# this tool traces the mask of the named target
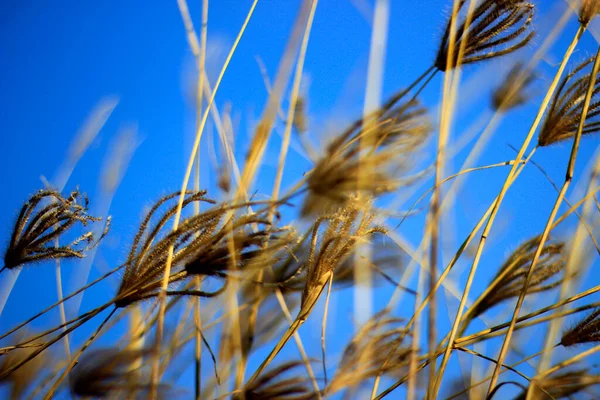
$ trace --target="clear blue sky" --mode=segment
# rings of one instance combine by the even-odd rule
[[[0,6],[0,152],[4,165],[0,177],[0,237],[1,249],[7,243],[16,214],[24,199],[42,186],[41,175],[52,180],[65,159],[68,147],[94,106],[105,96],[118,96],[119,102],[112,116],[75,168],[65,190],[78,186],[90,196],[91,203],[102,197],[99,182],[102,166],[122,128],[137,125],[139,144],[112,201],[113,230],[96,255],[92,277],[123,261],[145,207],[165,193],[179,189],[193,136],[194,110],[189,94],[192,86],[193,64],[176,1],[152,2],[107,0],[96,2],[64,1],[49,2],[23,1],[2,2]],[[349,1],[322,1],[318,5],[304,71],[310,78],[308,97],[311,140],[317,147],[361,113],[370,40],[370,21]],[[215,101],[221,110],[231,102],[234,117],[239,116],[235,139],[237,160],[243,163],[252,129],[264,106],[267,95],[256,59],[259,55],[272,79],[294,20],[299,1],[261,0],[227,72]],[[390,94],[409,83],[431,64],[451,3],[445,0],[392,1],[384,79],[384,94]],[[486,283],[506,254],[523,240],[541,231],[556,193],[535,168],[529,168],[511,190],[495,228],[496,235],[487,247],[479,276]],[[24,270],[0,320],[0,332],[56,300],[53,264]],[[532,54],[532,46],[505,60],[466,68],[464,80],[473,87],[461,97],[461,112],[455,124],[454,139],[488,108],[490,89],[499,84],[510,61]],[[251,4],[249,0],[212,0],[209,12],[209,49],[208,70],[212,84]],[[457,206],[455,221],[459,237],[449,238],[443,253],[451,255],[498,191],[508,170],[494,170],[474,175]],[[515,155],[505,144],[520,145],[540,97],[536,103],[513,112],[501,125],[480,164],[504,161]],[[543,93],[577,23],[573,19],[541,66],[537,94]],[[556,182],[561,183],[570,144],[563,144],[539,151],[536,157]],[[341,295],[335,312],[341,344],[347,341],[351,326],[351,296]],[[275,172],[274,155],[281,138],[275,133],[256,190],[267,195]],[[310,166],[302,156],[292,150],[286,171],[284,188],[300,177]],[[558,1],[544,1],[535,20],[543,33],[557,18]],[[423,214],[409,221],[400,231],[414,246],[420,242]],[[90,307],[113,295],[117,283],[105,285],[85,298],[83,308]],[[581,174],[597,144],[597,138],[585,138],[576,172]],[[425,103],[435,109],[441,88],[440,74],[422,95]],[[573,58],[576,62],[592,54],[597,43],[587,34]],[[213,190],[215,184],[209,161],[203,161],[202,186]],[[66,293],[72,291],[71,271],[78,267],[76,262],[64,263]],[[189,4],[197,29],[200,24],[200,0]],[[453,173],[466,155],[464,151],[448,167]],[[307,327],[306,339],[320,334],[307,331],[318,327],[318,321]],[[206,134],[202,149],[203,160],[209,159]],[[314,356],[320,354],[317,344],[308,347]],[[53,315],[36,326],[43,327],[57,317]],[[289,355],[295,356],[295,347],[291,342]],[[447,320],[439,329],[443,334],[447,328]],[[405,317],[412,307],[407,303]],[[387,301],[387,289],[381,295]],[[77,343],[85,336],[76,335]]]

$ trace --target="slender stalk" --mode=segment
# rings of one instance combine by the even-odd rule
[[[187,34],[189,45],[197,60],[198,74],[198,79],[196,95],[196,129],[198,129],[201,121],[204,85],[206,76],[205,69],[208,11],[208,0],[203,0],[202,5],[202,23],[201,27],[200,44],[195,31],[187,4],[186,0],[178,0],[178,4]],[[200,297],[192,300],[194,304],[195,341],[194,352],[194,382],[195,398],[199,400],[201,393],[201,358],[202,348],[201,325],[201,310]],[[200,157],[198,153],[196,158],[195,169],[195,190],[200,191]],[[196,289],[201,291],[201,280],[199,276],[194,278]],[[199,214],[199,203],[194,202],[194,213]]]
[[[420,322],[420,316],[430,300],[432,293],[435,293],[444,282],[446,278],[464,251],[469,245],[488,217],[491,213],[494,206],[496,205],[498,198],[496,198],[488,208],[477,224],[471,231],[440,276],[435,285],[434,290],[429,292],[423,301],[413,314],[405,326],[405,330],[408,331],[415,323]],[[517,172],[517,176],[522,171],[528,160],[532,157],[535,152],[535,147],[527,157],[527,159],[520,163],[521,167]],[[390,310],[395,302],[395,296],[399,292],[397,287],[394,294],[388,303],[386,309]],[[376,392],[380,377],[379,373],[375,380],[374,387],[375,394]],[[390,361],[388,357],[384,363],[384,367]],[[423,241],[424,241],[428,238],[427,234]],[[447,338],[447,337],[441,342],[443,343]],[[511,165],[517,165],[515,162]]]
[[[564,274],[565,276],[570,277],[582,260],[581,243],[584,238],[584,230],[587,230],[599,253],[600,253],[593,232],[591,232],[585,219],[589,213],[592,204],[591,200],[586,202],[584,209],[584,214],[580,218],[580,222],[577,226],[577,228],[570,246],[571,251],[568,256]],[[551,321],[546,337],[543,354],[538,367],[538,373],[542,372],[548,368],[552,357],[552,353],[554,348],[553,344],[556,340],[556,336],[562,323],[562,319],[556,318]],[[568,295],[570,284],[570,279],[564,279],[560,289],[559,300],[564,299]],[[600,154],[596,159],[595,166],[587,190],[587,194],[592,190],[592,186],[596,179],[596,171],[600,170]],[[592,73],[590,83],[593,87],[588,87],[588,92],[593,89],[594,84],[597,72],[597,66],[595,61]],[[580,126],[585,118],[583,113],[580,120]],[[584,108],[589,106],[589,102],[584,104]],[[554,315],[558,315],[557,311]]]
[[[212,94],[197,130],[196,136],[185,173],[174,220],[173,228],[174,232],[179,226],[184,198],[202,135],[208,116],[210,108],[213,102],[225,72],[247,26],[252,15],[258,0],[254,0],[242,26],[220,72]],[[171,246],[168,252],[161,290],[159,293],[159,308],[156,329],[156,343],[155,354],[152,366],[150,399],[155,399],[157,392],[157,386],[159,378],[159,351],[164,329],[164,322],[166,302],[166,295],[173,257],[173,247]]]
[[[419,349],[419,343],[421,328],[420,319],[417,319],[412,330],[411,350],[410,357],[409,375],[407,393],[407,400],[414,400],[415,398],[417,382],[415,373],[418,366],[417,363],[418,362],[417,357]],[[425,287],[425,271],[420,268],[418,279],[418,288],[414,306],[415,310],[415,314],[418,306],[421,302],[421,297]],[[377,394],[373,391],[371,398],[373,398]]]
[[[366,132],[378,129],[376,125],[376,120],[368,117],[380,109],[384,72],[390,9],[390,0],[376,0],[374,6],[373,22],[371,33],[364,102],[363,107],[363,119],[364,123],[362,129]],[[353,271],[355,285],[353,289],[354,313],[356,322],[360,325],[368,321],[373,312],[372,283],[372,273],[369,264],[371,257],[372,247],[368,242],[357,247],[353,257],[354,266]],[[364,168],[359,167],[369,162],[369,153],[363,151],[371,146],[374,148],[375,135],[366,134],[361,136],[358,147],[359,151],[358,160],[359,166],[357,176],[357,187],[360,187],[371,178]]]
[[[600,351],[600,345],[597,345],[587,350],[577,354],[570,358],[559,363],[541,374],[538,378],[542,378],[548,376],[557,371],[564,368],[574,364],[579,361],[583,359]]]
[[[490,376],[472,385],[460,392],[454,394],[445,400],[451,400],[457,398],[470,391],[474,388],[483,384],[491,379],[491,376]],[[525,358],[514,364],[510,365],[513,369],[517,366],[526,362],[540,355],[541,351]],[[507,365],[502,367],[505,368],[501,372],[501,374],[510,370]]]
[[[327,387],[328,383],[327,375],[326,358],[326,330],[328,313],[331,289],[333,282],[333,274],[331,274],[328,282],[328,286],[325,303],[323,317],[322,321],[321,338],[322,361],[324,380],[324,386]]]
[[[512,167],[499,194],[487,223],[482,232],[469,275],[452,329],[450,333],[448,344],[438,373],[439,379],[438,379],[433,392],[434,398],[437,393],[441,384],[442,379],[457,332],[462,315],[475,275],[485,244],[502,202],[508,190],[514,181],[513,176],[515,175],[518,164],[521,160],[538,127],[541,122],[545,111],[555,91],[564,70],[584,30],[580,27],[565,54],[558,70],[542,102],[532,125],[522,145],[516,158],[516,162]],[[490,387],[496,386],[493,378]],[[496,376],[499,371],[499,367],[496,367]]]
[[[249,380],[247,384],[254,382],[259,377],[262,372],[272,361],[305,321],[318,300],[325,286],[324,284],[318,288],[314,289],[315,291],[314,295],[310,297],[310,302],[305,304],[300,311],[299,315],[296,317],[282,337],[278,341],[273,349],[263,361]],[[330,271],[323,276],[323,281],[326,282],[329,280]]]
[[[590,81],[584,102],[578,128],[572,148],[567,168],[565,180],[556,200],[541,237],[533,259],[527,273],[527,276],[517,301],[509,327],[506,334],[498,357],[499,363],[502,363],[506,355],[519,313],[526,295],[529,284],[533,276],[533,273],[543,249],[543,247],[548,237],[557,214],[566,193],[569,187],[573,177],[576,158],[591,99],[594,89],[598,71],[600,66],[600,46],[597,53],[592,72],[590,76]],[[489,393],[496,384],[499,371],[498,365],[496,367],[490,385]],[[580,31],[585,30],[585,27],[581,26]],[[564,276],[565,280],[569,279],[569,276]]]
[[[108,315],[102,322],[96,330],[81,348],[73,357],[70,362],[61,375],[53,385],[43,399],[46,400],[52,399],[55,392],[58,388],[62,382],[77,363],[78,360],[81,355],[93,342],[104,326],[118,309],[115,306]]]
[[[58,335],[50,341],[45,343],[36,350],[23,359],[13,365],[9,368],[0,372],[0,381],[6,377],[19,368],[37,356],[44,351],[49,347],[55,343],[59,341],[65,336],[73,331],[112,305],[112,303],[107,303],[106,305],[102,306],[87,314],[82,318],[77,323]]]
[[[474,0],[470,0],[464,26],[464,37],[461,41],[458,52],[457,65],[454,64],[458,17],[458,12],[462,3],[458,0],[454,0],[452,13],[447,57],[446,61],[448,68],[444,77],[442,107],[438,140],[435,162],[434,190],[430,202],[430,219],[428,223],[428,229],[430,229],[429,263],[430,273],[429,285],[430,301],[428,312],[428,350],[432,357],[436,347],[436,319],[437,307],[435,286],[437,281],[440,211],[440,187],[444,166],[445,149],[447,145],[451,127],[455,101],[461,74],[460,64],[466,48],[472,16],[476,4]],[[436,395],[435,384],[436,361],[432,358],[429,364],[429,375],[428,392],[433,391],[434,399]]]
[[[528,319],[534,317],[529,314],[528,313],[529,318],[524,318],[517,322],[514,330],[519,330],[542,323],[562,318],[566,316],[581,312],[590,310],[596,307],[600,307],[600,302],[593,303],[575,308],[557,312],[547,316],[532,320]],[[475,338],[468,340],[463,340],[463,338],[457,338],[455,342],[458,345],[470,345],[502,335],[506,332],[506,329],[494,330],[490,333],[469,335]],[[504,328],[508,326],[507,322]],[[543,350],[540,354],[544,354]],[[492,329],[497,327],[493,327]]]
[[[306,352],[301,338],[297,330],[293,335],[295,341],[309,377],[315,391],[315,396],[319,399],[321,398],[321,394],[319,388],[314,372],[310,363],[310,360]],[[278,288],[275,293],[280,306],[288,322],[288,323],[292,324],[294,320],[290,313],[289,309],[281,292]]]

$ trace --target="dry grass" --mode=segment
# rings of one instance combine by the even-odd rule
[[[0,331],[0,383],[8,386],[12,398],[67,396],[90,398],[168,398],[192,395],[177,387],[178,377],[193,369],[194,398],[274,399],[365,398],[442,398],[500,398],[511,392],[516,399],[566,398],[587,395],[594,397],[600,380],[585,361],[600,350],[600,311],[596,297],[600,288],[584,264],[593,265],[599,255],[584,244],[598,232],[600,155],[591,174],[574,172],[580,147],[594,144],[580,138],[600,131],[600,54],[576,64],[570,60],[600,8],[600,1],[584,0],[578,4],[578,30],[574,35],[561,31],[562,24],[548,36],[562,35],[570,43],[555,68],[555,74],[543,96],[532,87],[547,43],[537,44],[534,0],[449,0],[450,12],[430,68],[385,100],[373,98],[381,88],[382,55],[372,47],[365,112],[347,127],[341,127],[304,172],[283,185],[292,139],[305,144],[316,122],[309,113],[309,93],[300,89],[317,0],[303,0],[263,112],[251,139],[244,168],[238,166],[231,146],[232,124],[222,122],[214,97],[256,7],[254,1],[213,87],[205,74],[208,1],[203,0],[201,37],[197,37],[188,5],[182,0],[177,2],[199,75],[196,90],[196,135],[180,191],[160,197],[142,219],[121,265],[76,292],[63,297],[59,279],[59,301],[13,329]],[[41,189],[23,204],[8,239],[0,281],[28,265],[43,269],[49,261],[83,258],[108,235],[109,218],[103,230],[89,228],[102,222],[88,213],[88,199],[77,190],[65,197],[60,190]],[[461,66],[476,70],[481,63],[529,48],[538,50],[530,63],[515,62],[499,84],[490,85],[492,118],[459,170],[446,174],[453,156],[462,152],[454,147],[453,123],[461,109]],[[492,229],[511,187],[534,163],[558,192],[546,224],[526,241],[515,231],[528,221],[504,221],[513,250],[504,261],[485,256],[486,245],[503,246]],[[478,202],[492,200],[464,239],[449,231],[459,185],[445,192],[445,183],[463,175],[490,173],[491,168],[510,168],[495,197],[482,192]],[[519,134],[521,142],[514,159],[470,167],[503,115],[522,111],[537,101],[529,129]],[[222,147],[219,165],[212,165],[221,192],[201,190],[199,169],[212,164],[197,155],[209,116],[215,121]],[[64,313],[64,303],[115,273],[119,275],[119,286],[96,307],[68,321]],[[556,185],[534,157],[556,143],[572,146],[562,187]],[[278,116],[284,126],[274,182],[264,194],[256,182]],[[355,289],[355,332],[340,334],[339,318],[331,310],[350,288]],[[439,117],[432,114],[419,98],[438,74],[443,76]],[[27,333],[27,326],[57,306],[63,311],[60,323],[39,334]],[[91,336],[71,354],[68,335],[85,325],[94,325]],[[549,328],[546,337],[532,345],[517,338],[540,334],[536,326]],[[387,23],[375,28],[372,43],[386,43]],[[127,332],[120,341],[114,340],[122,317],[130,318]],[[559,329],[568,316],[590,311],[565,330]],[[567,221],[577,228],[573,237],[555,229]],[[373,18],[380,22],[389,17],[382,1]],[[113,341],[109,348],[98,349],[94,343],[102,336]],[[67,345],[63,355],[49,349],[64,338]],[[306,326],[321,323],[320,343]],[[442,294],[447,294],[450,327],[443,314]],[[566,196],[572,183],[587,187],[584,196],[578,189]],[[422,243],[416,249],[402,236],[406,233]],[[404,196],[407,203],[390,205],[389,198]],[[289,339],[295,340],[298,355],[289,355]],[[456,279],[457,269],[470,265],[463,278]],[[525,210],[539,205],[520,201],[517,206]],[[420,268],[418,284],[410,277],[415,268]],[[404,222],[414,217],[410,230],[406,232]],[[482,279],[482,264],[492,279]],[[399,305],[399,293],[411,295]],[[361,301],[374,313],[360,311]],[[457,378],[457,364],[465,367]],[[100,324],[95,318],[108,312]]]

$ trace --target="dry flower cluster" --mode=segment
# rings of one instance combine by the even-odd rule
[[[600,351],[600,304],[592,301],[600,285],[585,286],[586,270],[580,265],[585,241],[596,243],[598,201],[595,196],[600,168],[591,175],[585,196],[570,204],[564,196],[576,176],[574,166],[580,147],[590,145],[580,138],[600,131],[600,53],[579,63],[571,57],[594,17],[600,12],[600,1],[582,0],[578,6],[579,28],[559,65],[514,161],[462,170],[450,177],[439,176],[447,151],[443,132],[418,96],[439,72],[443,77],[441,120],[448,120],[462,64],[469,68],[544,42],[536,37],[535,0],[449,0],[450,14],[431,67],[412,83],[338,133],[288,193],[279,195],[290,135],[294,132],[302,144],[311,126],[305,97],[298,94],[304,56],[317,0],[305,0],[296,23],[305,32],[289,40],[300,49],[293,82],[277,178],[267,201],[250,190],[283,94],[276,81],[264,116],[258,126],[243,173],[221,185],[222,194],[187,187],[210,106],[198,108],[198,134],[182,190],[160,197],[145,215],[121,265],[18,325],[0,332],[0,384],[5,384],[12,398],[146,398],[318,399],[327,398],[507,398],[511,392],[516,399],[600,398],[600,375],[588,364],[588,357]],[[422,248],[410,253],[397,238],[400,225],[389,224],[390,209],[383,198],[410,190],[433,172],[414,168],[425,155],[429,139],[439,137],[435,173],[440,185],[465,173],[496,167],[511,167],[500,192],[438,277],[438,226],[445,199],[437,185],[419,199],[433,193],[424,224]],[[17,217],[5,251],[0,280],[23,267],[46,268],[46,262],[85,257],[109,233],[109,222],[88,214],[88,199],[77,190],[65,197],[57,190],[43,189],[26,201]],[[503,260],[484,261],[493,277],[478,295],[470,294],[490,231],[506,194],[523,170],[531,166],[535,150],[559,143],[571,148],[565,180],[544,230],[522,243]],[[338,338],[326,334],[331,297],[349,287],[380,299],[395,290],[389,304],[358,324],[351,342],[344,344],[336,363],[326,347]],[[491,104],[496,115],[514,112],[540,97],[531,89],[537,76],[535,63],[519,61],[494,89]],[[39,333],[28,330],[28,324],[110,276],[118,276],[119,286],[97,307]],[[197,38],[185,0],[178,3],[191,46],[200,63],[199,99],[207,87],[211,104],[221,79],[211,91],[203,71],[206,30]],[[450,325],[438,324],[441,314],[434,294],[457,287],[458,309],[449,306]],[[309,319],[322,320],[320,354],[308,354],[304,345],[309,338],[301,328]],[[111,347],[101,349],[93,343],[124,318],[130,321],[128,333]],[[468,260],[467,249],[476,248],[466,282],[450,277],[459,260]],[[68,335],[83,326],[94,326],[90,338],[71,353]],[[577,223],[577,233],[569,237],[553,229],[569,217]],[[175,384],[182,371],[193,371],[193,394]],[[469,359],[473,367],[455,382],[458,362]],[[536,335],[540,351],[535,353],[520,339]],[[415,311],[407,315],[397,305],[401,294]],[[415,264],[420,267],[419,282],[412,282],[406,275]],[[293,339],[299,354],[285,360],[283,355]],[[238,171],[232,154],[220,171]],[[49,348],[63,341],[67,350],[63,356]],[[551,299],[550,305],[538,307],[539,299]],[[227,137],[223,139],[224,153],[231,151]],[[537,144],[525,155],[537,132]],[[564,214],[558,213],[563,203],[569,206]],[[284,58],[282,70],[292,70]],[[205,19],[208,0],[202,0]],[[421,318],[426,308],[430,319]]]

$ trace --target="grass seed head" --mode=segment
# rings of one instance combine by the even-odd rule
[[[387,110],[381,110],[365,121],[353,125],[332,141],[322,159],[316,164],[307,181],[309,192],[305,199],[301,213],[305,216],[326,214],[347,203],[349,198],[359,193],[371,196],[376,196],[396,190],[401,185],[400,172],[410,167],[411,156],[423,145],[432,129],[425,108],[420,106],[416,99]]]
[[[600,383],[600,377],[589,374],[586,369],[580,369],[557,373],[543,379],[542,381],[534,380],[532,382],[533,387],[530,389],[532,392],[531,398],[535,400],[543,400],[551,398],[557,399],[572,398],[578,398],[577,394],[582,395],[584,390],[588,390],[592,386]],[[522,393],[514,399],[517,400],[524,400],[528,397],[526,393]]]
[[[266,371],[260,376],[242,389],[244,393],[235,393],[231,399],[238,400],[244,399],[247,400],[307,400],[316,398],[316,395],[310,385],[310,381],[306,378],[290,373],[303,367],[304,363],[300,361],[290,361]]]
[[[86,232],[68,244],[57,245],[55,241],[62,237],[73,227],[78,224],[84,227],[91,222],[96,222],[102,219],[88,215],[88,199],[77,190],[65,198],[55,190],[45,189],[37,192],[22,207],[14,227],[9,244],[4,257],[4,269],[14,269],[26,264],[54,259],[71,258],[83,258],[88,250],[96,246],[109,230],[110,217],[101,236],[96,241],[91,231]]]
[[[536,77],[530,71],[526,70],[524,64],[519,62],[513,66],[501,85],[495,89],[492,95],[492,108],[496,111],[507,111],[510,109],[518,107],[526,103],[530,99],[530,95],[527,92],[528,87],[532,84]]]
[[[144,219],[134,240],[127,260],[125,269],[117,295],[118,300],[116,304],[121,308],[151,296],[161,285],[170,246],[174,248],[173,265],[177,265],[184,254],[195,246],[199,246],[213,234],[225,213],[223,207],[215,207],[198,215],[189,218],[182,221],[177,230],[173,232],[169,223],[177,212],[176,199],[179,195],[179,191],[163,197],[152,207]],[[198,202],[215,203],[205,197],[206,191],[186,193],[183,203],[183,211],[191,204]],[[163,215],[151,225],[152,219],[162,208],[167,208]]]
[[[53,361],[51,356],[48,352],[40,353],[40,354],[4,378],[0,380],[0,386],[6,384],[10,386],[10,399],[22,399],[36,381],[42,374],[48,365],[52,365]],[[18,364],[32,353],[37,350],[37,345],[42,345],[40,341],[30,342],[27,347],[13,349],[6,354],[0,356],[0,373],[8,370],[16,364]],[[25,337],[25,333],[21,333],[16,336],[15,343],[22,342]]]
[[[576,325],[562,334],[560,345],[566,347],[574,346],[578,344],[600,342],[600,308],[597,308]]]
[[[70,381],[71,391],[76,395],[82,397],[105,398],[122,398],[138,398],[147,396],[150,389],[150,383],[148,377],[143,377],[140,382],[140,370],[134,366],[139,364],[139,360],[152,353],[150,349],[132,350],[122,350],[114,348],[108,348],[89,352],[82,358],[72,372]],[[167,386],[162,383],[159,387],[160,398],[166,398]]]
[[[596,15],[600,13],[600,0],[582,0],[581,3],[579,13],[579,21],[583,26],[587,26]]]
[[[493,289],[488,291],[487,295],[480,300],[470,316],[474,318],[482,314],[493,307],[509,299],[519,296],[527,277],[528,270],[536,252],[540,240],[538,236],[524,243],[516,249],[501,267],[496,275],[494,280],[502,276]],[[548,291],[558,286],[565,277],[556,278],[565,267],[564,243],[546,242],[540,256],[527,290],[527,294],[533,294]]]
[[[579,65],[570,73],[562,79],[551,104],[538,138],[538,145],[544,147],[574,137],[577,132],[590,80],[591,73],[585,73],[587,68],[592,68],[595,57],[591,57]],[[582,132],[583,135],[594,133],[600,131],[600,99],[598,95],[600,91],[600,81],[596,75],[592,96]]]
[[[306,281],[303,292],[301,303],[303,307],[315,300],[314,297],[319,295],[321,290],[327,281],[329,274],[333,273],[334,278],[338,269],[355,251],[360,244],[370,240],[373,235],[377,233],[386,234],[386,229],[372,224],[375,216],[370,210],[371,206],[371,200],[358,197],[353,197],[345,207],[340,207],[336,212],[320,218],[313,225],[308,258],[306,264]]]
[[[407,368],[409,356],[411,352],[410,348],[400,346],[406,336],[406,330],[400,327],[403,320],[397,318],[389,317],[383,313],[379,313],[363,325],[351,342],[346,346],[336,372],[326,391],[331,394],[378,375],[396,375]]]
[[[475,9],[470,21],[469,29],[466,33],[466,20],[457,25],[456,40],[453,59],[450,66],[447,65],[449,48],[450,32],[452,21],[448,21],[435,61],[435,65],[440,71],[445,71],[456,66],[461,46],[464,46],[464,53],[460,63],[468,64],[505,55],[521,48],[528,44],[534,36],[534,32],[531,27],[535,5],[527,1],[521,0],[484,0]],[[460,11],[464,11],[467,0],[460,0]],[[464,40],[468,41],[463,45]]]

